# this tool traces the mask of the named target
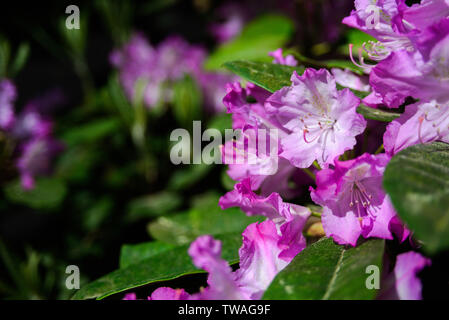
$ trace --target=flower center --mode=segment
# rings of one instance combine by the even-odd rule
[[[326,149],[327,143],[330,133],[333,132],[336,121],[335,119],[332,119],[323,113],[318,115],[313,115],[309,113],[300,118],[300,120],[303,124],[303,137],[304,141],[308,144],[315,142],[315,141],[322,146],[322,159],[325,163],[324,153]]]
[[[366,215],[372,218],[376,217],[374,208],[372,205],[372,201],[373,197],[371,195],[360,181],[355,181],[352,186],[350,193],[350,202],[349,206],[352,208],[355,206],[357,210],[357,215],[360,221]]]

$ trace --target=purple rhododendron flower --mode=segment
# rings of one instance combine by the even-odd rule
[[[217,113],[222,112],[226,110],[223,104],[223,98],[227,92],[227,84],[236,80],[236,77],[231,75],[221,73],[209,72],[204,72],[199,74],[199,83],[201,87],[203,93],[203,97],[204,103],[206,110],[212,113]]]
[[[389,57],[378,64],[372,70],[370,76],[370,83],[376,92],[380,93],[383,97],[385,102],[388,106],[397,107],[403,103],[406,97],[411,96],[418,99],[430,100],[434,99],[438,102],[442,102],[449,101],[449,80],[448,76],[449,62],[447,58],[449,50],[449,18],[446,18],[422,32],[416,41],[417,51],[411,53],[405,50],[393,52]]]
[[[156,72],[164,79],[177,80],[183,77],[185,73],[190,73],[197,76],[200,73],[203,62],[206,56],[205,50],[201,47],[189,44],[182,38],[178,36],[172,36],[167,38],[159,44],[157,48],[156,67]]]
[[[281,238],[278,233],[277,227],[273,221],[269,220],[259,223],[254,223],[248,226],[243,233],[243,244],[239,251],[240,260],[240,268],[233,273],[226,260],[221,259],[221,243],[215,240],[210,236],[201,236],[191,244],[189,251],[193,261],[196,266],[205,270],[209,273],[208,282],[208,287],[198,294],[193,295],[193,299],[221,300],[245,300],[252,299],[256,300],[261,298],[264,292],[278,272],[285,268],[288,264],[299,251],[282,256],[282,252],[287,252],[286,247],[289,244],[282,243]]]
[[[22,187],[27,190],[34,188],[35,179],[33,178],[37,175],[48,174],[51,168],[50,164],[53,157],[57,154],[62,151],[63,147],[61,143],[48,136],[46,137],[37,136],[23,144],[20,156],[17,160],[17,166],[20,172]]]
[[[156,104],[162,96],[161,87],[162,77],[155,71],[157,64],[157,52],[148,42],[142,34],[138,33],[133,35],[127,44],[119,50],[115,50],[110,54],[110,63],[119,70],[119,79],[129,99],[133,100],[135,96],[135,87],[138,80],[145,82],[146,86],[144,96],[144,100],[147,106],[152,106]]]
[[[301,168],[307,168],[316,160],[322,166],[326,167],[332,162],[334,158],[353,148],[356,143],[355,137],[364,131],[366,122],[362,116],[355,111],[361,101],[349,89],[337,90],[334,77],[325,69],[317,70],[308,68],[301,77],[295,71],[291,77],[292,85],[281,89],[267,99],[282,126],[291,133],[281,139],[282,152],[280,156],[286,158],[295,166]]]
[[[399,232],[402,241],[409,235],[409,231],[398,230],[395,218],[396,214],[389,198],[382,188],[382,179],[384,170],[390,158],[385,154],[376,155],[364,154],[353,160],[334,162],[335,168],[322,170],[317,173],[317,189],[311,188],[311,197],[314,202],[323,206],[322,221],[324,230],[327,236],[333,238],[338,244],[348,244],[355,246],[361,234],[364,238],[373,237],[388,239],[393,239],[391,224],[394,224],[394,231]]]
[[[379,299],[399,300],[422,300],[422,285],[420,280],[417,275],[421,271],[426,267],[431,265],[431,260],[422,256],[422,255],[416,252],[412,251],[400,254],[396,258],[396,264],[393,271],[386,276],[382,281],[382,290],[379,296]]]
[[[226,94],[226,83],[233,81],[237,77],[226,74],[214,72],[207,72],[203,70],[203,65],[206,55],[204,48],[196,45],[191,45],[179,36],[172,36],[165,39],[156,47],[151,46],[142,34],[138,33],[133,35],[129,42],[122,48],[111,53],[110,61],[119,71],[119,79],[129,100],[134,101],[136,87],[139,81],[144,86],[143,91],[145,106],[154,107],[160,103],[166,103],[171,102],[173,95],[171,84],[182,79],[187,74],[193,77],[202,91],[205,109],[213,113],[223,111],[222,97]]]
[[[428,143],[436,141],[441,141],[449,143],[449,101],[445,104],[439,104],[434,100],[429,102],[420,102],[407,106],[405,112],[397,119],[393,121],[388,125],[385,133],[383,139],[386,153],[392,156],[398,152],[412,145],[423,143]]]
[[[303,229],[306,221],[310,215],[310,209],[295,204],[285,203],[279,194],[274,192],[267,197],[263,197],[256,194],[252,191],[250,178],[247,178],[235,185],[233,190],[229,192],[219,199],[219,204],[222,209],[226,209],[230,207],[240,207],[248,216],[258,215],[262,215],[275,222],[279,229],[280,233],[279,246],[285,245],[285,251],[281,252],[280,256],[292,258],[300,251],[305,248],[305,239],[302,234]]]
[[[138,80],[145,84],[144,97],[145,104],[149,107],[153,107],[161,100],[169,100],[171,95],[171,91],[161,85],[166,82],[178,80],[188,73],[198,77],[205,57],[205,52],[201,47],[191,45],[181,38],[177,36],[170,37],[161,42],[157,48],[152,47],[142,34],[135,34],[124,47],[111,53],[110,60],[113,65],[119,69],[119,75],[120,81],[123,86],[128,97],[132,101],[135,97],[135,91]]]
[[[53,125],[52,121],[47,118],[43,117],[41,113],[39,113],[33,105],[29,105],[25,110],[20,113],[15,122],[14,126],[12,130],[12,134],[15,138],[19,140],[23,140],[30,139],[36,137],[44,137],[49,135],[52,131]]]
[[[400,49],[413,50],[413,46],[407,34],[407,30],[404,30],[402,20],[399,21],[401,26],[398,26],[396,17],[399,15],[400,7],[405,5],[405,0],[380,0],[375,2],[368,0],[355,0],[355,8],[348,17],[343,19],[343,23],[351,27],[361,30],[377,39],[379,43],[369,42],[369,46],[365,46],[365,49],[372,60],[381,60],[386,57],[392,51]]]
[[[222,149],[223,163],[229,164],[228,174],[233,180],[240,181],[246,178],[251,178],[253,190],[261,189],[263,195],[269,195],[273,190],[276,185],[276,191],[289,198],[295,195],[298,191],[293,190],[289,184],[289,179],[298,170],[285,159],[279,157],[280,150],[279,138],[287,134],[285,130],[277,120],[267,110],[265,102],[269,92],[252,84],[247,84],[246,88],[242,88],[239,82],[227,85],[227,94],[223,100],[228,112],[232,113],[233,128],[243,130],[237,140],[227,141]],[[255,98],[256,102],[252,103],[246,102],[249,97]]]
[[[273,57],[274,59],[273,63],[276,64],[280,64],[290,66],[295,66],[299,63],[298,62],[294,57],[293,55],[288,55],[284,57],[283,54],[283,52],[281,48],[278,49],[272,52],[269,52],[269,55]]]
[[[245,7],[241,4],[237,2],[228,2],[223,5],[217,9],[217,18],[222,22],[215,22],[210,25],[209,29],[211,33],[215,38],[217,42],[222,43],[229,41],[240,34],[248,17]]]
[[[402,24],[411,29],[415,29],[422,30],[437,22],[441,19],[449,16],[449,2],[446,0],[421,0],[420,4],[415,4],[410,7],[406,6],[404,2],[400,2],[399,9],[399,14],[396,20],[399,26]]]
[[[17,95],[16,89],[14,85],[11,81],[7,79],[0,80],[0,129],[6,130],[10,130],[14,123],[15,119],[14,107],[13,105]]]

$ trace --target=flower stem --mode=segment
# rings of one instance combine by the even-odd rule
[[[375,154],[378,154],[382,152],[383,150],[384,152],[384,145],[383,144],[376,150]]]
[[[316,180],[316,176],[315,175],[310,169],[306,168],[302,168],[303,171],[310,177],[314,180]]]
[[[311,216],[318,217],[316,218],[321,218],[321,213],[312,211],[311,214]]]

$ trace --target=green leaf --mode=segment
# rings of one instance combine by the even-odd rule
[[[202,99],[201,92],[195,80],[189,75],[185,75],[185,77],[179,81],[176,82],[173,87],[173,113],[178,122],[185,127],[189,126],[193,120],[199,119],[201,114],[201,107]]]
[[[114,206],[114,203],[111,198],[104,196],[95,202],[93,206],[87,210],[82,213],[83,217],[82,221],[85,229],[91,231],[96,229],[109,217]]]
[[[386,191],[391,198],[393,204],[402,221],[413,231],[415,236],[424,242],[423,248],[429,253],[433,254],[449,248],[449,144],[436,142],[431,144],[413,146],[401,151],[392,158],[385,171],[383,184]]]
[[[23,67],[28,59],[30,51],[30,47],[28,43],[21,43],[18,48],[16,54],[16,56],[12,63],[10,67],[10,76],[12,77],[16,76]]]
[[[363,75],[363,70],[360,68],[354,65],[352,61],[344,60],[327,60],[322,62],[323,66],[327,68],[333,68],[348,69],[357,74],[362,75]]]
[[[94,298],[101,299],[116,293],[152,283],[171,280],[189,274],[204,273],[193,265],[190,257],[187,252],[190,245],[184,245],[169,250],[163,251],[148,258],[140,261],[125,268],[119,269],[83,287],[75,293],[72,299],[90,299]],[[216,238],[222,241],[222,257],[231,264],[238,262],[238,250],[242,242],[240,233],[217,236]]]
[[[357,109],[357,112],[362,115],[363,115],[365,119],[370,119],[385,122],[390,122],[398,118],[400,115],[399,113],[372,108],[364,105],[360,105]]]
[[[232,60],[246,59],[270,62],[273,58],[268,56],[269,52],[285,45],[292,35],[294,27],[291,20],[284,16],[272,14],[268,14],[257,18],[246,25],[240,36],[235,39],[220,46],[211,54],[205,64],[206,69],[213,70],[220,69],[223,63]]]
[[[251,82],[271,92],[275,92],[285,86],[290,86],[291,83],[290,79],[294,70],[300,73],[304,72],[302,67],[294,67],[277,64],[248,61],[231,61],[223,64],[227,69],[246,80]]]
[[[127,219],[131,221],[134,221],[141,218],[150,217],[160,216],[166,214],[175,210],[182,204],[182,198],[178,194],[164,191],[159,193],[153,194],[135,199],[128,204]]]
[[[220,113],[222,114],[215,115],[210,121],[210,122],[207,129],[212,128],[219,130],[223,134],[225,133],[225,129],[232,129],[232,118],[231,114],[225,113]]]
[[[63,200],[66,194],[66,185],[61,180],[49,178],[40,178],[36,180],[34,189],[26,191],[21,186],[20,181],[17,180],[10,183],[4,187],[4,191],[5,195],[10,201],[28,206],[35,209],[53,209],[58,207]]]
[[[77,182],[89,179],[91,169],[99,159],[100,155],[91,148],[82,145],[78,145],[68,149],[59,157],[57,162],[55,166],[55,176],[65,180],[72,181],[77,181]]]
[[[178,191],[187,189],[191,187],[202,180],[211,170],[214,166],[202,163],[197,165],[191,165],[187,168],[176,170],[171,176],[168,182],[168,189],[171,190]]]
[[[126,244],[121,247],[120,260],[120,269],[125,268],[131,265],[159,254],[166,251],[174,249],[176,246],[169,244],[156,241],[147,242],[138,244],[126,245]]]
[[[161,217],[149,224],[148,230],[153,238],[163,242],[177,245],[187,243],[193,240],[198,236],[204,234],[216,235],[237,232],[241,232],[250,224],[257,221],[261,221],[262,217],[248,217],[238,208],[230,208],[222,211],[218,205],[219,195],[214,193],[208,193],[195,199],[192,204],[192,209],[184,213],[168,216]]]
[[[102,139],[110,135],[119,130],[120,123],[117,119],[113,118],[108,118],[104,119],[96,120],[86,124],[77,126],[67,131],[62,137],[63,141],[69,145],[75,145],[81,143],[89,143],[97,141]]]
[[[365,269],[370,265],[376,265],[381,270],[385,241],[377,239],[371,239],[353,248],[348,248],[335,244],[331,238],[324,238],[311,245],[298,254],[290,264],[277,275],[265,293],[262,299],[320,299],[324,300],[363,299],[374,299],[377,293],[375,289],[371,290],[366,287],[366,280],[368,276]]]

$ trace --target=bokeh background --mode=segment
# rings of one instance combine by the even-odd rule
[[[231,120],[220,100],[225,95],[225,83],[237,80],[220,67],[223,62],[240,58],[253,60],[272,61],[267,53],[280,47],[311,60],[347,59],[347,43],[360,44],[367,39],[362,33],[346,29],[340,22],[353,8],[353,0],[239,1],[186,0],[111,1],[96,0],[92,1],[50,1],[40,2],[16,1],[2,4],[0,16],[0,78],[12,80],[18,90],[13,108],[18,116],[25,115],[30,105],[35,105],[44,119],[52,124],[51,136],[63,146],[49,161],[49,170],[37,176],[32,190],[24,190],[17,165],[22,141],[0,131],[0,297],[4,299],[68,299],[74,293],[65,287],[65,266],[76,265],[80,268],[82,285],[118,268],[122,246],[157,239],[171,245],[189,243],[199,234],[241,230],[253,220],[232,209],[225,217],[217,205],[219,196],[234,186],[222,165],[172,165],[169,158],[171,130],[182,127],[192,130],[192,120],[202,120],[203,128],[231,128]],[[126,87],[126,76],[140,70],[141,66],[127,66],[125,62],[114,63],[113,52],[129,58],[153,50],[161,52],[164,44],[176,53],[163,71],[176,68],[184,61],[190,61],[196,49],[203,55],[178,76],[168,77],[164,84],[167,88],[158,101],[150,105],[147,100],[132,97]],[[439,290],[432,278],[449,279],[444,269],[447,263],[443,261],[430,273],[424,276],[424,297],[434,297]],[[78,5],[81,17],[81,30],[65,29],[66,7],[71,4]],[[197,288],[205,283],[205,275],[198,275],[171,283],[172,287]],[[145,44],[131,44],[136,35]],[[150,292],[152,288],[139,289]]]

